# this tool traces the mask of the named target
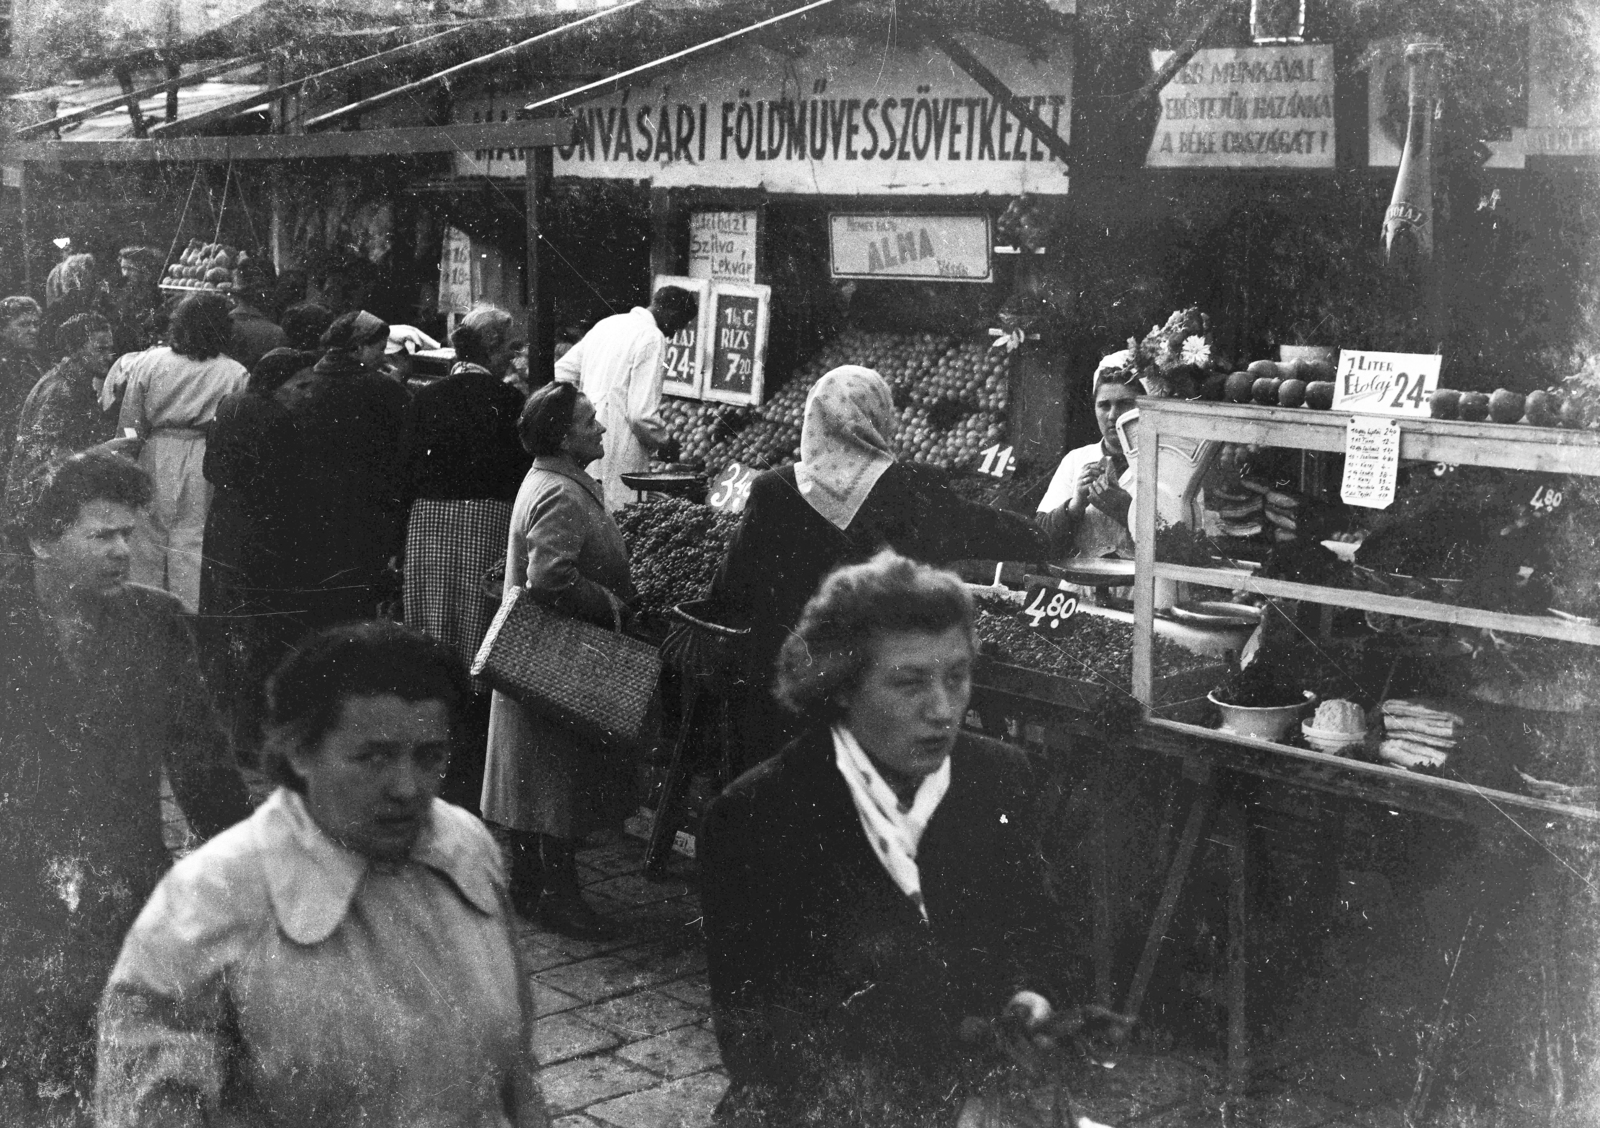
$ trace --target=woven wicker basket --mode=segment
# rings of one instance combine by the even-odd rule
[[[659,651],[647,643],[550,610],[517,587],[500,605],[470,670],[541,716],[572,727],[588,739],[610,745],[636,747],[645,741],[661,666]]]

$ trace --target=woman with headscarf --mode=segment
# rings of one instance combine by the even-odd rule
[[[1092,393],[1100,441],[1071,450],[1064,456],[1037,508],[1055,556],[1098,557],[1113,552],[1131,557],[1133,547],[1127,519],[1131,500],[1131,480],[1128,460],[1115,424],[1142,393],[1127,349],[1103,357],[1094,373]]]
[[[203,463],[205,477],[215,490],[205,529],[205,560],[201,577],[199,642],[214,694],[231,723],[236,750],[253,750],[258,742],[259,690],[268,672],[278,664],[293,633],[287,619],[285,597],[289,588],[287,528],[298,503],[300,452],[297,432],[288,411],[274,397],[281,384],[313,363],[314,355],[288,349],[269,351],[255,366],[245,389],[225,397],[218,406]]]
[[[134,543],[133,580],[174,593],[190,613],[198,611],[204,534],[212,490],[203,473],[207,437],[222,399],[245,388],[249,372],[225,354],[230,332],[227,301],[218,294],[200,293],[185,297],[171,316],[171,345],[148,350],[130,365],[118,426],[121,434],[134,431],[143,444],[139,460],[155,481],[155,496]]]
[[[739,664],[751,681],[737,714],[745,748],[769,747],[776,734],[793,732],[793,719],[775,706],[769,691],[778,653],[823,577],[840,565],[861,562],[887,546],[915,560],[937,564],[964,558],[1035,560],[1044,558],[1044,540],[1025,518],[965,500],[953,491],[942,471],[896,460],[889,447],[897,424],[889,387],[874,370],[848,364],[830,371],[810,390],[802,419],[801,462],[762,473],[755,478],[741,522],[711,589],[712,613],[719,621],[750,626]]]
[[[335,318],[321,338],[323,354],[307,376],[296,376],[279,389],[278,397],[296,424],[303,453],[301,475],[305,487],[296,510],[291,536],[299,612],[307,629],[376,616],[379,604],[393,598],[387,565],[403,550],[408,433],[410,406],[407,390],[376,372],[389,334],[386,322],[359,309]]]
[[[489,625],[492,609],[481,588],[485,572],[504,555],[513,502],[531,462],[519,439],[516,425],[526,397],[502,379],[520,340],[509,312],[487,303],[469,310],[450,338],[458,359],[446,377],[415,392],[411,474],[413,497],[407,529],[404,580],[405,622],[450,646],[470,665]],[[446,784],[446,798],[475,807],[481,790],[483,744],[479,740],[476,757],[462,757]],[[468,712],[480,734],[486,731],[489,703],[487,685],[477,685]]]
[[[41,311],[36,301],[24,295],[0,298],[0,464],[8,467],[22,404],[42,376],[37,353],[41,322]]]

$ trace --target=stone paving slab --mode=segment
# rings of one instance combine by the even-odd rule
[[[573,1009],[582,1005],[582,1000],[555,989],[543,985],[535,981],[532,985],[532,992],[535,1018],[542,1018],[553,1014]]]
[[[666,1077],[674,1079],[720,1066],[720,1056],[715,1036],[701,1025],[682,1027],[623,1046],[616,1052],[618,1057]]]
[[[586,1022],[568,1010],[536,1020],[532,1032],[532,1040],[536,1058],[541,1066],[549,1066],[578,1057],[612,1049],[619,1045],[621,1039],[615,1034]]]
[[[645,990],[585,1007],[577,1013],[585,1021],[611,1031],[631,1042],[672,1029],[697,1023],[704,1019],[705,1012],[652,989]]]
[[[709,986],[703,974],[698,974],[686,978],[659,985],[657,989],[663,994],[702,1010],[709,1014],[711,1002],[709,992]]]
[[[728,1085],[727,1078],[711,1073],[699,1073],[676,1081],[590,1106],[586,1111],[588,1115],[616,1128],[703,1128],[711,1124],[712,1113]]]
[[[654,904],[688,897],[693,891],[688,883],[678,879],[651,880],[636,872],[618,875],[588,887],[585,892],[598,893],[629,905]]]
[[[674,978],[669,969],[654,966],[647,962],[631,962],[614,955],[606,955],[567,964],[536,973],[535,981],[577,997],[588,1003],[593,1003]]]
[[[658,1084],[661,1080],[656,1075],[606,1054],[576,1059],[540,1069],[538,1080],[550,1111],[557,1115],[585,1108],[592,1104]]]

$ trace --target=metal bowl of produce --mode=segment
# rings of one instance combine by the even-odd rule
[[[704,475],[689,467],[676,466],[668,469],[623,473],[620,477],[624,485],[637,491],[663,493],[689,498],[693,500],[703,500],[707,489],[707,482]]]
[[[1048,570],[1053,576],[1084,587],[1109,588],[1128,586],[1133,583],[1135,575],[1135,563],[1131,560],[1107,557],[1072,559],[1059,564],[1048,564]]]
[[[1227,703],[1218,698],[1215,690],[1207,695],[1209,701],[1219,709],[1222,717],[1221,730],[1273,742],[1282,742],[1297,716],[1317,699],[1312,691],[1303,691],[1303,700],[1299,703],[1281,706],[1263,707],[1240,706]]]

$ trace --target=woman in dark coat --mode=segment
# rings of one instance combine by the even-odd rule
[[[494,609],[482,589],[484,574],[504,555],[514,499],[531,462],[518,437],[517,423],[525,397],[502,379],[519,342],[510,313],[490,304],[469,311],[451,337],[458,360],[446,378],[424,387],[414,395],[411,473],[414,498],[407,527],[404,576],[405,622],[450,646],[469,666],[487,630]],[[453,760],[443,795],[448,800],[473,809],[479,800],[489,705],[488,686],[478,683],[466,713],[478,736],[474,754]]]
[[[971,1029],[1017,1005],[1030,1029],[1046,1029],[1051,1011],[1044,997],[1063,975],[1060,922],[1040,873],[1026,765],[1018,751],[961,733],[975,651],[970,596],[956,577],[885,551],[869,562],[839,569],[808,604],[780,659],[776,693],[804,720],[802,736],[732,784],[711,806],[700,837],[702,892],[715,1032],[733,1085],[722,1105],[723,1123],[781,1126],[804,1123],[902,1128],[953,1123],[958,1106],[1004,1063],[994,1039],[975,1038]]]
[[[227,396],[219,403],[204,457],[202,472],[215,489],[204,532],[205,555],[201,574],[199,635],[207,674],[219,704],[231,720],[236,750],[248,753],[259,743],[260,689],[267,673],[277,666],[296,631],[286,599],[292,587],[288,535],[291,519],[299,504],[300,444],[293,419],[274,395],[288,379],[312,365],[314,354],[279,348],[268,353],[255,366],[245,390]]]
[[[1043,560],[1046,546],[1040,534],[1026,518],[967,501],[955,493],[940,470],[896,460],[889,450],[896,421],[889,387],[875,371],[854,365],[832,369],[811,389],[804,412],[800,463],[761,473],[753,482],[741,522],[711,589],[712,615],[720,621],[751,627],[738,665],[752,681],[734,710],[749,764],[757,758],[753,753],[780,735],[794,736],[793,720],[771,702],[770,685],[778,652],[823,578],[838,565],[864,561],[886,546],[913,559],[939,565],[963,558]]]
[[[307,629],[376,617],[380,604],[397,598],[387,565],[403,552],[410,401],[408,391],[375,370],[387,341],[388,325],[371,313],[359,310],[337,317],[322,336],[323,354],[307,376],[292,378],[277,393],[298,428],[303,455],[302,476],[305,486],[291,532],[298,592],[297,605]]]

